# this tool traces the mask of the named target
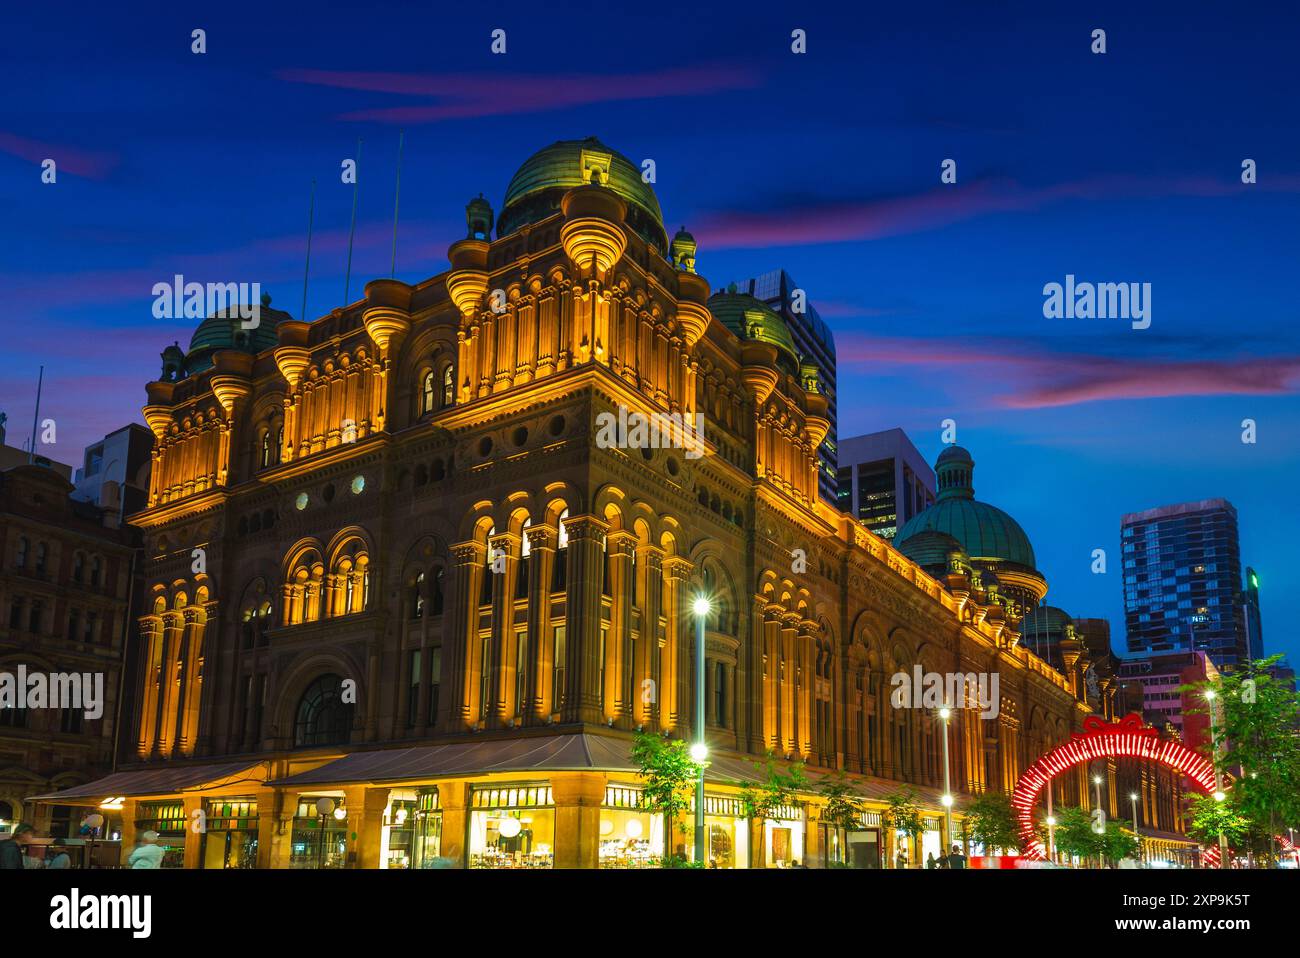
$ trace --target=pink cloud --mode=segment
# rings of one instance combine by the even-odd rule
[[[1254,189],[1270,192],[1300,192],[1300,176],[1282,175],[1270,178],[1267,184],[1248,186],[1234,180],[1218,180],[1207,177],[1141,177],[1124,175],[1099,177],[1041,187],[1027,187],[1006,178],[981,179],[959,187],[937,187],[923,192],[852,202],[831,203],[768,211],[729,210],[706,213],[693,231],[701,243],[711,248],[753,248],[806,245],[871,240],[935,229],[988,214],[1037,210],[1049,204],[1071,199],[1103,200],[1130,197],[1160,197],[1165,196],[1220,197],[1242,195]]]
[[[58,172],[65,172],[91,179],[102,179],[118,162],[117,157],[110,154],[92,152],[30,139],[0,130],[0,151],[20,158],[34,164],[39,164],[46,159],[54,159]]]
[[[749,68],[726,66],[669,68],[640,74],[607,75],[595,74],[528,75],[510,74],[396,74],[297,69],[280,70],[277,75],[283,80],[360,91],[427,98],[438,102],[366,109],[343,114],[340,119],[408,124],[431,123],[453,119],[548,111],[586,104],[664,97],[686,97],[727,90],[752,88],[760,84],[757,72]]]
[[[902,337],[875,337],[852,334],[837,338],[837,358],[842,373],[854,364],[868,364],[878,371],[887,367],[923,370],[957,367],[970,373],[968,389],[987,388],[989,383],[1006,391],[991,398],[992,405],[1015,409],[1051,408],[1107,400],[1134,400],[1194,396],[1259,395],[1288,395],[1300,389],[1300,356],[1227,358],[1219,360],[1128,360],[1096,355],[1024,351],[1023,344],[1010,342],[913,339]]]

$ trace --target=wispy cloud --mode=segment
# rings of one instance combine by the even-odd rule
[[[919,373],[939,368],[959,370],[963,390],[986,390],[989,405],[1012,409],[1038,409],[1109,400],[1135,400],[1176,397],[1242,395],[1285,395],[1300,391],[1300,355],[1190,359],[1125,358],[1085,353],[1061,352],[1012,341],[935,340],[853,334],[837,337],[837,358],[842,371],[855,365],[869,366],[874,372],[911,369]]]
[[[34,164],[40,164],[46,159],[55,159],[57,171],[95,180],[103,179],[119,161],[114,154],[88,151],[73,147],[31,139],[0,130],[0,151],[17,157]]]
[[[1200,176],[1125,176],[1093,177],[1047,186],[1026,186],[1008,178],[980,178],[958,186],[939,186],[925,191],[864,199],[845,199],[811,203],[801,202],[774,208],[768,201],[764,210],[739,209],[705,212],[693,231],[702,244],[714,249],[780,247],[870,240],[937,229],[988,214],[1029,211],[1071,199],[1108,200],[1126,198],[1178,196],[1195,197],[1222,197],[1242,195],[1252,190],[1300,193],[1300,175],[1279,175],[1262,184],[1247,186],[1239,182]]]
[[[761,80],[757,71],[749,67],[723,65],[673,68],[636,74],[409,74],[296,69],[282,69],[276,74],[281,80],[357,91],[416,97],[436,102],[362,109],[342,114],[339,119],[400,124],[419,124],[478,117],[544,112],[591,104],[668,97],[691,97],[758,86]]]

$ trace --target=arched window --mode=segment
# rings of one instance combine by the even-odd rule
[[[281,460],[284,438],[284,426],[280,425],[277,431],[276,445],[273,451],[273,461],[278,464]]]
[[[29,545],[28,538],[20,536],[18,540],[18,546],[15,559],[16,567],[21,569],[26,567]]]
[[[531,527],[531,517],[524,520],[521,532],[521,547],[520,560],[516,574],[516,599],[526,598],[528,594],[529,574],[529,561],[531,554],[531,545],[528,535],[528,531]]]
[[[422,415],[434,411],[435,389],[435,375],[433,370],[429,370],[425,374],[422,382],[420,412]]]
[[[316,621],[321,617],[321,597],[324,581],[324,565],[316,549],[306,549],[295,558],[286,581],[284,625],[291,625]]]
[[[359,539],[353,539],[335,554],[331,574],[331,584],[333,595],[331,615],[345,615],[364,611],[368,604],[370,575],[368,554],[364,543]]]
[[[343,684],[341,677],[335,674],[325,674],[314,680],[304,693],[298,704],[295,721],[294,745],[298,747],[346,744],[350,738],[352,723],[353,705],[342,700]]]
[[[496,534],[495,525],[488,531],[485,541],[486,545],[485,556],[485,567],[483,577],[483,583],[480,598],[480,604],[490,604],[492,600],[494,565],[494,547],[491,540]]]
[[[452,367],[449,363],[442,371],[442,406],[446,408],[454,405],[454,372]]]
[[[268,467],[271,463],[271,450],[270,433],[267,431],[262,433],[261,438],[261,447],[260,464],[262,468]]]

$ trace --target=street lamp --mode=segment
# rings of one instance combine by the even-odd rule
[[[1134,836],[1138,843],[1138,848],[1139,862],[1141,859],[1141,845],[1138,830],[1137,808],[1136,804],[1138,796],[1136,792],[1131,792],[1129,796],[1131,802],[1133,823]]]
[[[938,710],[938,715],[943,724],[943,793],[941,800],[944,807],[946,840],[950,845],[953,841],[952,815],[953,798],[950,787],[949,748],[949,721],[951,717],[951,709],[945,705]]]
[[[1057,821],[1055,816],[1050,813],[1051,799],[1051,786],[1049,782],[1048,801],[1049,813],[1046,819],[1049,833],[1049,860],[1055,863],[1054,831]]]
[[[1208,705],[1211,735],[1211,757],[1215,783],[1214,797],[1216,802],[1222,802],[1227,797],[1223,791],[1217,757],[1217,726],[1214,702],[1218,695],[1214,689],[1208,689],[1204,692]],[[1218,842],[1220,853],[1220,868],[1228,868],[1226,838],[1221,828],[1218,837]]]
[[[705,596],[701,595],[694,600],[693,609],[696,619],[695,653],[696,658],[695,707],[695,741],[690,750],[691,759],[698,764],[695,801],[695,848],[694,861],[703,866],[705,833],[704,814],[704,762],[708,754],[705,738],[705,623],[712,610],[711,601]]]
[[[1093,782],[1095,787],[1096,799],[1095,807],[1101,809],[1102,805],[1100,788],[1102,781],[1101,775],[1094,774],[1093,777]]]

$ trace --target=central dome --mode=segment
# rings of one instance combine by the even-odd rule
[[[928,556],[927,539],[919,534],[931,531],[944,534],[959,542],[971,560],[990,560],[1014,563],[1029,569],[1036,569],[1034,552],[1028,537],[1016,520],[1002,510],[974,498],[973,479],[974,462],[968,451],[959,446],[950,446],[938,457],[936,468],[939,490],[935,504],[906,522],[893,539],[901,552],[919,562],[912,550]]]
[[[610,148],[594,137],[588,139],[559,141],[540,150],[523,163],[511,179],[497,226],[497,237],[506,236],[523,226],[546,218],[559,211],[561,196],[570,189],[590,183],[600,184],[615,192],[629,204],[627,224],[664,256],[668,250],[668,241],[658,200],[652,188],[642,178],[640,169],[622,154]]]

